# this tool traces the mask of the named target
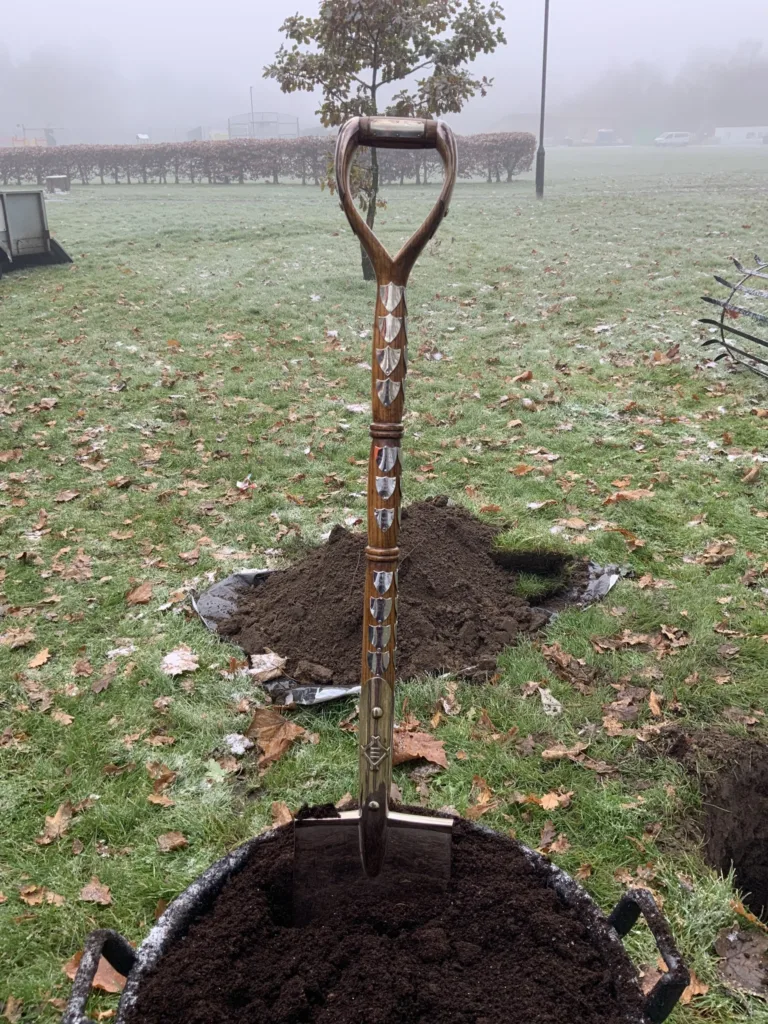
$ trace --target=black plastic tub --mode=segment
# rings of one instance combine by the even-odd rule
[[[141,945],[136,950],[118,933],[108,930],[96,930],[87,938],[62,1024],[94,1024],[86,1014],[86,1005],[101,955],[127,979],[114,1024],[124,1024],[128,1012],[135,1002],[148,972],[156,967],[166,952],[186,931],[190,923],[210,907],[227,881],[261,852],[287,826],[267,832],[247,842],[215,863],[170,904]],[[628,1011],[625,1024],[657,1024],[668,1017],[689,982],[689,973],[676,948],[668,926],[649,892],[641,889],[627,892],[607,918],[581,886],[540,854],[479,824],[469,824],[469,828],[479,834],[490,833],[515,846],[544,874],[546,885],[552,888],[590,930],[598,946],[611,945],[630,963],[621,941],[641,916],[645,918],[668,970],[642,1002],[642,1011]],[[632,969],[635,982],[639,986],[636,972]]]

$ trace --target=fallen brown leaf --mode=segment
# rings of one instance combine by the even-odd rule
[[[263,769],[281,758],[297,739],[305,737],[308,733],[304,728],[295,724],[277,712],[268,708],[262,708],[256,710],[245,734],[248,739],[255,740],[261,751],[258,762],[259,768]]]
[[[280,826],[288,824],[293,821],[293,816],[286,803],[279,801],[274,801],[271,807],[272,821],[273,825]]]
[[[154,805],[165,807],[175,806],[175,801],[170,797],[162,793],[152,793],[147,796],[147,801]]]
[[[97,876],[92,876],[90,881],[82,888],[78,897],[80,901],[95,903],[106,906],[112,903],[111,893],[109,887],[101,883]]]
[[[470,795],[470,802],[467,808],[465,816],[471,820],[477,820],[485,814],[497,809],[501,804],[501,800],[493,797],[493,793],[485,779],[475,774]]]
[[[199,668],[198,656],[192,652],[188,645],[182,644],[164,657],[161,663],[161,669],[166,675],[173,676],[195,671]]]
[[[35,634],[30,628],[11,628],[0,634],[0,646],[5,646],[14,649],[26,646],[35,639]]]
[[[606,498],[602,503],[605,506],[627,501],[634,501],[654,497],[654,491],[646,489],[633,489],[631,490],[618,490]]]
[[[439,740],[427,733],[404,730],[396,726],[393,739],[393,766],[412,760],[423,759],[447,769],[448,764],[443,741]]]
[[[92,675],[93,669],[88,659],[78,659],[74,664],[72,668],[72,675],[77,678],[80,677],[88,677]]]
[[[75,490],[62,490],[57,493],[54,498],[54,502],[63,503],[70,502],[79,496],[79,492]]]
[[[51,718],[59,724],[65,726],[70,726],[74,720],[73,716],[59,709],[55,709],[51,714]]]
[[[42,834],[34,839],[37,844],[42,846],[50,844],[65,834],[69,827],[74,813],[73,806],[69,800],[61,804],[53,816],[46,816],[44,829]]]
[[[563,758],[571,758],[576,757],[588,749],[590,743],[578,742],[569,747],[562,743],[558,743],[553,746],[542,751],[541,757],[545,760],[557,760]]]
[[[94,989],[113,994],[121,992],[125,986],[126,978],[111,967],[107,960],[102,956],[99,960],[98,968],[91,984]],[[79,951],[68,961],[63,966],[63,971],[70,980],[74,980],[83,952]]]
[[[106,664],[103,669],[99,678],[94,681],[91,686],[91,690],[95,695],[107,689],[117,674],[118,667],[116,661],[111,661]]]
[[[693,998],[697,996],[706,995],[709,991],[709,986],[703,982],[696,976],[695,972],[690,971],[690,982],[680,997],[680,1003],[683,1005],[689,1005]]]
[[[175,831],[171,831],[157,837],[157,845],[161,853],[168,853],[185,848],[189,845],[187,840],[182,833]]]
[[[150,602],[153,596],[153,582],[146,581],[133,589],[126,594],[126,603],[130,605],[145,604]]]
[[[50,653],[48,648],[44,648],[33,657],[29,660],[28,665],[29,668],[34,669],[40,667],[45,664],[50,660]]]
[[[21,1020],[23,1009],[23,1000],[17,998],[10,994],[5,1003],[3,1013],[3,1017],[12,1024],[17,1024]]]

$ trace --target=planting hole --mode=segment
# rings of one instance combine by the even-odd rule
[[[754,913],[768,921],[768,748],[756,742],[744,742],[734,747],[730,763],[708,784],[705,800],[705,853],[708,864],[726,874],[733,866],[736,886],[744,893],[744,903]]]

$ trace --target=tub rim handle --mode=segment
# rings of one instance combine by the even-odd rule
[[[658,950],[668,970],[645,998],[642,1010],[650,1024],[660,1024],[667,1019],[690,982],[690,974],[675,944],[668,924],[648,889],[633,889],[624,893],[607,920],[621,938],[627,935],[642,914],[654,938]]]
[[[127,976],[137,959],[135,950],[121,934],[111,929],[99,929],[90,933],[85,942],[82,956],[76,972],[66,1010],[61,1019],[61,1024],[94,1024],[84,1012],[90,994],[101,956],[120,974]]]

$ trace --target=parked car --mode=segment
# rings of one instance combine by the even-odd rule
[[[654,140],[654,144],[658,147],[681,146],[686,146],[690,144],[694,141],[693,133],[687,132],[665,132]]]

